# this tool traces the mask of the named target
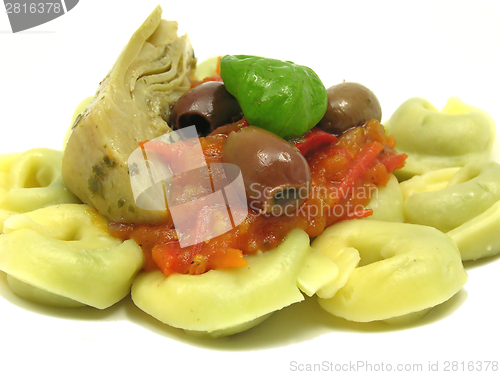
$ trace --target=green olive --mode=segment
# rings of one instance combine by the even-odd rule
[[[324,116],[317,126],[323,130],[338,136],[350,129],[359,126],[372,119],[375,119],[380,122],[382,116],[381,107],[379,101],[373,92],[366,87],[358,83],[350,82],[343,82],[327,88],[328,104],[326,112]]]

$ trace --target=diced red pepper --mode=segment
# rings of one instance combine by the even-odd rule
[[[311,155],[323,147],[331,144],[337,142],[338,138],[334,135],[326,132],[320,129],[315,127],[303,135],[302,137],[291,140],[290,142],[294,144],[298,148],[302,155],[306,157]]]
[[[380,162],[384,165],[388,172],[391,173],[398,169],[403,168],[408,155],[404,154],[397,154],[392,150],[385,150],[379,157]]]

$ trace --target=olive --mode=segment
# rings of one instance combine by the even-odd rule
[[[327,109],[325,115],[317,125],[320,129],[338,136],[352,128],[362,125],[369,120],[374,119],[380,122],[382,116],[381,107],[379,101],[373,92],[366,87],[358,83],[352,82],[343,82],[327,88],[328,102]]]
[[[201,84],[193,88],[179,98],[172,106],[170,117],[170,124],[173,129],[179,129],[195,125],[199,136],[205,136],[220,126],[236,121],[242,118],[242,111],[235,97],[228,92],[222,82],[210,81]]]
[[[296,147],[273,133],[258,127],[249,126],[229,134],[224,144],[222,152],[222,162],[234,164],[240,168],[242,175],[249,206],[255,211],[276,216],[284,214],[292,215],[310,194],[310,173],[308,163]]]

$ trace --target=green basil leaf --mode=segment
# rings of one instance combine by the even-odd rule
[[[312,69],[289,62],[255,56],[239,55],[225,55],[220,62],[221,76],[227,89],[238,101],[249,124],[263,128],[287,139],[300,136],[315,126],[325,114],[327,106],[327,93],[322,81]]]

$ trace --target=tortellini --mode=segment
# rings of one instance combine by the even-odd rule
[[[471,161],[485,160],[489,157],[495,137],[495,124],[493,120],[485,111],[464,103],[459,98],[451,98],[440,112],[427,100],[420,98],[411,98],[401,105],[384,125],[388,134],[394,135],[396,142],[396,150],[408,154],[405,167],[395,172],[398,179],[402,180],[434,170],[453,167],[460,167]]]
[[[7,282],[11,290],[17,295],[25,299],[35,303],[48,306],[68,308],[82,307],[87,305],[84,304],[63,296],[46,291],[48,290],[41,289],[21,281],[10,275],[6,275]]]
[[[446,301],[458,292],[467,281],[467,275],[463,267],[459,252],[455,243],[449,236],[431,227],[403,223],[385,222],[373,220],[358,219],[339,223],[328,228],[312,242],[312,247],[318,250],[336,263],[347,253],[351,260],[344,270],[348,275],[344,285],[330,298],[318,298],[319,304],[328,312],[351,321],[364,322],[389,319],[389,323],[396,317],[406,317],[411,314],[420,312]],[[357,254],[358,262],[354,261]]]
[[[427,173],[401,183],[404,199],[404,208],[406,221],[418,224],[429,225],[449,234],[457,241],[463,260],[471,260],[493,255],[500,253],[500,245],[497,239],[499,224],[498,203],[500,199],[500,164],[493,161],[470,162],[462,168],[450,168]]]
[[[373,213],[368,219],[373,220],[396,222],[404,222],[403,197],[397,178],[392,174],[386,186],[378,187],[375,192],[366,208],[372,209]]]
[[[132,286],[132,299],[137,306],[163,323],[192,332],[218,337],[243,331],[259,323],[273,312],[304,299],[298,284],[309,285],[311,293],[326,283],[331,283],[337,274],[337,266],[323,256],[323,261],[318,262],[328,269],[319,276],[303,271],[304,263],[313,264],[321,254],[315,254],[308,260],[310,251],[309,238],[304,231],[295,228],[286,238],[284,242],[275,249],[261,254],[249,256],[247,266],[239,268],[212,270],[200,275],[188,275],[174,274],[166,277],[159,271],[142,273],[138,275]]]
[[[133,278],[143,265],[143,252],[133,240],[123,242],[110,236],[107,230],[108,220],[86,204],[62,204],[39,209],[23,214],[15,215],[4,222],[4,234],[0,236],[0,269],[9,275],[9,283],[15,292],[22,297],[50,305],[67,306],[89,305],[101,309],[107,308],[122,299],[129,293]]]
[[[79,199],[68,190],[63,183],[61,173],[62,152],[46,148],[36,148],[20,153],[5,154],[0,156],[0,232],[1,234],[4,221],[13,214],[28,212],[39,208],[62,203],[79,203]]]
[[[462,256],[462,260],[474,260],[499,254],[500,252],[500,237],[498,233],[500,226],[500,201],[498,201],[486,211],[472,219],[452,230],[448,234],[457,244]]]
[[[208,58],[201,62],[200,62],[196,65],[195,78],[200,81],[206,78],[213,76],[216,72],[218,62],[219,58],[218,56],[213,56]]]

